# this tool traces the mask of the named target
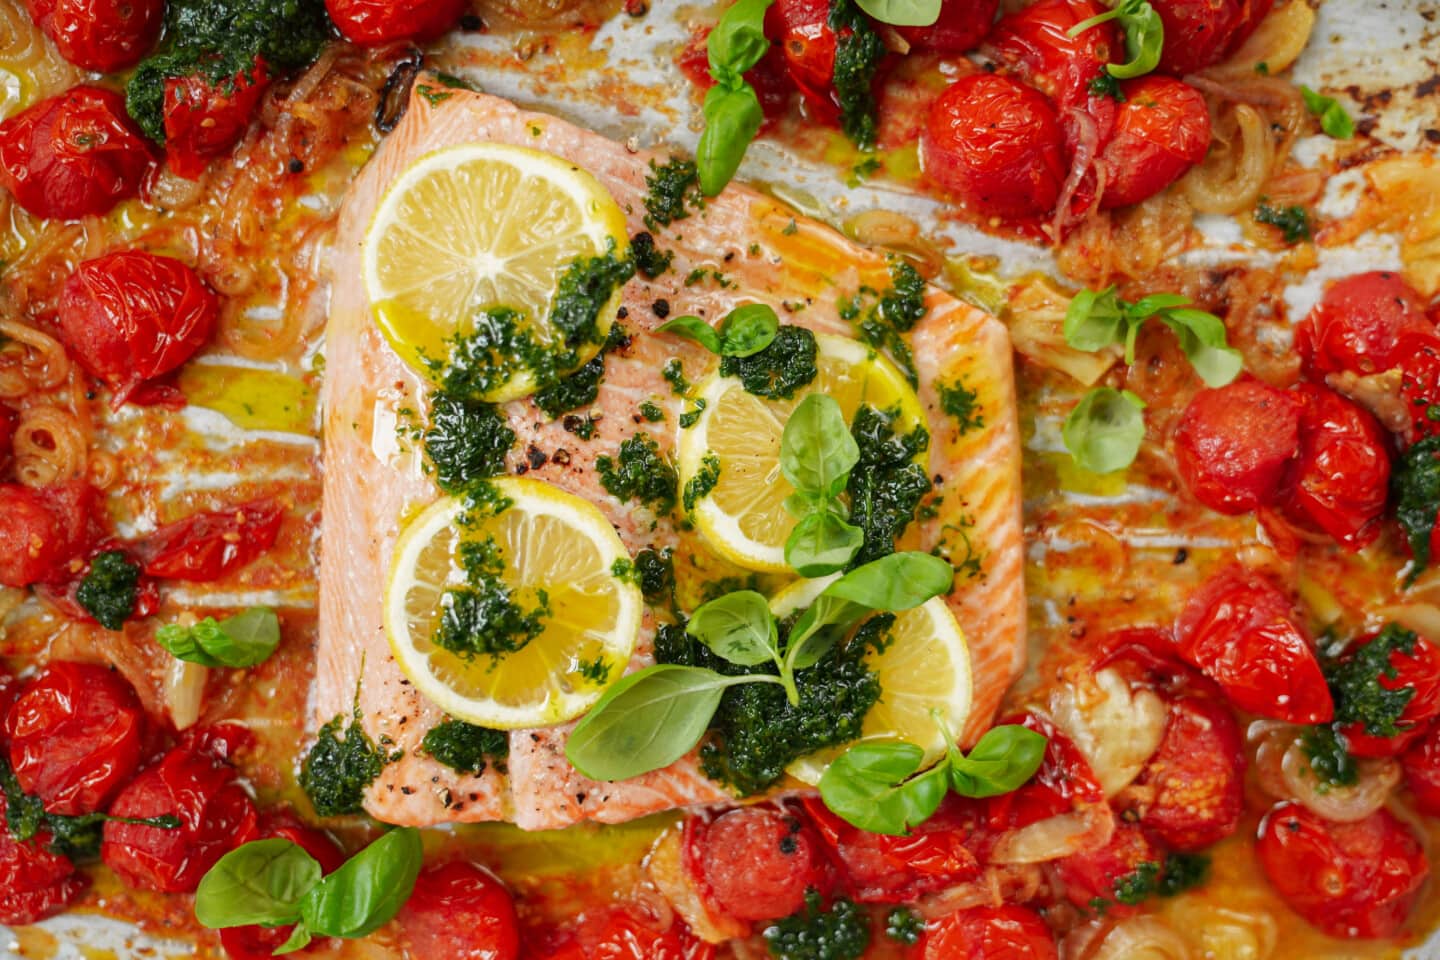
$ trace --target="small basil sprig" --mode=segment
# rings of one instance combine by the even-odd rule
[[[689,315],[676,317],[657,327],[657,332],[675,334],[694,341],[718,356],[743,358],[759,353],[771,344],[779,330],[779,319],[773,308],[766,304],[752,303],[735,308],[723,318],[718,330],[698,316]]]
[[[1095,26],[1113,20],[1118,20],[1124,33],[1128,61],[1123,64],[1107,64],[1106,69],[1111,76],[1120,79],[1131,79],[1151,72],[1158,66],[1164,42],[1163,21],[1147,0],[1121,0],[1111,10],[1088,19],[1070,28],[1067,35],[1074,37]]]
[[[705,126],[695,154],[701,191],[707,196],[716,196],[733,177],[747,149],[763,122],[763,111],[753,88],[742,75],[758,64],[771,45],[764,33],[765,12],[774,0],[738,0],[725,13],[709,36],[707,44],[710,74],[715,83],[706,94],[702,107]]]
[[[1320,118],[1320,124],[1323,131],[1332,138],[1344,140],[1352,138],[1354,134],[1354,122],[1345,109],[1335,98],[1322,95],[1307,86],[1302,85],[1300,89],[1306,106],[1310,113]]]
[[[1021,725],[1003,725],[988,730],[968,755],[952,745],[941,761],[922,773],[923,749],[907,742],[860,743],[850,748],[827,767],[819,782],[820,795],[827,808],[854,826],[875,833],[901,836],[933,815],[949,790],[968,797],[988,797],[1009,793],[1027,782],[1041,766],[1047,742],[1046,737]]]
[[[781,684],[792,704],[799,704],[799,672],[814,665],[861,619],[878,611],[903,611],[950,590],[954,571],[943,559],[921,553],[896,553],[867,564],[833,581],[797,622],[783,648],[779,644],[778,626],[763,597],[751,590],[730,594],[697,608],[687,625],[687,632],[728,662],[749,667],[773,661],[779,671],[729,675],[699,667],[660,663],[628,675],[609,688],[568,737],[565,754],[572,766],[591,779],[605,781],[628,779],[670,765],[694,748],[704,735],[727,687],[750,683]]]
[[[1144,438],[1145,428],[1143,413],[1145,405],[1142,399],[1130,391],[1101,386],[1088,392],[1066,418],[1062,431],[1064,443],[1078,466],[1093,473],[1111,473],[1125,468],[1134,462]]]
[[[837,402],[831,396],[815,393],[804,398],[786,422],[781,438],[780,461],[782,473],[795,489],[783,504],[798,521],[785,546],[786,563],[806,578],[824,576],[844,568],[864,544],[864,530],[849,523],[849,509],[840,497],[846,488],[851,470],[859,460],[859,447],[846,424]]]
[[[912,26],[919,27],[933,25],[938,19],[942,6],[942,0],[856,0],[856,4],[867,14],[877,21],[896,26]]]
[[[393,918],[410,895],[424,859],[419,832],[412,827],[391,830],[345,862],[337,871],[323,878],[320,864],[298,844],[278,837],[247,843],[226,854],[203,876],[195,895],[196,920],[210,929],[258,924],[269,927],[296,924],[291,936],[275,953],[286,954],[305,947],[314,936],[357,938],[366,936]]]
[[[210,667],[246,668],[260,664],[270,657],[278,646],[280,639],[278,617],[273,609],[257,606],[220,621],[208,617],[188,627],[176,623],[163,626],[156,632],[156,642],[178,659]]]

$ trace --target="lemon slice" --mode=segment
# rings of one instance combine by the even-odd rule
[[[464,498],[444,497],[416,516],[398,537],[385,595],[385,630],[399,665],[421,693],[450,715],[472,723],[504,729],[550,725],[574,718],[593,704],[610,684],[620,678],[632,653],[641,622],[642,598],[638,588],[611,573],[616,562],[629,556],[613,528],[593,504],[543,482],[524,478],[503,478],[490,484],[504,510],[476,506]],[[491,558],[516,610],[538,618],[539,633],[510,635],[518,648],[510,652],[457,652],[454,640],[442,647],[442,616],[468,590],[485,594],[488,585],[465,573],[464,545],[480,546]]]
[[[562,274],[579,260],[613,253],[618,260],[628,255],[624,215],[611,195],[593,176],[566,160],[532,149],[495,143],[472,143],[441,149],[422,157],[395,180],[380,202],[363,241],[363,277],[378,326],[397,353],[412,367],[433,378],[451,356],[454,338],[473,333],[477,310],[505,307],[517,312],[515,324],[489,336],[507,357],[506,371],[489,375],[479,391],[480,398],[498,402],[522,396],[536,387],[531,362],[519,354],[535,348],[557,358],[561,374],[590,360],[604,341],[619,305],[619,285],[597,312],[595,335],[569,347],[549,322]]]
[[[947,748],[946,739],[931,713],[936,710],[948,729],[957,735],[964,726],[970,709],[972,693],[971,661],[963,633],[943,597],[934,597],[916,608],[898,613],[889,633],[890,642],[883,651],[867,653],[867,666],[876,673],[881,689],[880,700],[865,714],[860,741],[903,740],[923,747],[926,767],[938,760]],[[837,578],[838,574],[826,578],[795,581],[770,600],[771,613],[782,619],[808,607],[830,582]],[[849,744],[801,757],[786,768],[788,773],[803,782],[815,786],[831,760],[847,748]]]
[[[788,572],[783,548],[796,522],[782,504],[793,488],[780,471],[780,447],[783,428],[792,411],[806,395],[817,391],[835,398],[848,424],[862,403],[884,410],[899,406],[900,415],[895,428],[907,434],[924,421],[924,413],[914,392],[892,362],[860,342],[840,336],[817,334],[817,377],[788,400],[771,400],[748,393],[737,378],[714,376],[700,390],[705,410],[693,428],[680,432],[679,465],[682,488],[703,469],[706,454],[713,454],[720,464],[719,480],[693,510],[694,523],[715,550],[739,566],[766,572]]]

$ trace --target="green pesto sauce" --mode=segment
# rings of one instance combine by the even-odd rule
[[[613,323],[601,352],[575,372],[536,392],[533,397],[534,403],[552,419],[560,418],[565,413],[594,403],[598,397],[599,386],[603,380],[606,354],[613,350],[629,347],[630,338],[623,325],[618,322]],[[581,439],[590,439],[588,435]]]
[[[1285,243],[1291,244],[1310,239],[1312,231],[1308,212],[1304,206],[1294,205],[1286,207],[1274,207],[1265,202],[1262,197],[1254,216],[1257,222],[1273,226],[1281,230]]]
[[[388,757],[379,750],[360,725],[358,705],[347,727],[344,714],[338,714],[319,729],[316,742],[302,761],[299,782],[319,816],[332,817],[362,812],[364,792],[390,761],[398,758],[398,754]]]
[[[515,600],[511,588],[500,579],[506,566],[492,538],[481,540],[466,540],[460,543],[458,560],[465,575],[465,585],[449,589],[442,596],[440,621],[432,640],[438,646],[467,660],[489,655],[493,662],[503,656],[521,650],[542,633],[551,611],[546,590],[535,590],[535,605],[528,608]]]
[[[851,900],[843,897],[835,899],[828,909],[822,909],[822,897],[813,889],[806,892],[806,906],[796,913],[767,926],[763,933],[770,956],[778,960],[858,960],[866,954],[871,940],[870,922],[865,911]]]
[[[669,270],[673,260],[673,251],[661,250],[656,244],[652,234],[643,231],[634,235],[630,241],[632,257],[639,272],[648,279],[655,279]]]
[[[88,572],[79,585],[76,595],[77,602],[102,626],[111,631],[119,631],[134,611],[141,568],[139,564],[130,562],[123,551],[113,550],[101,553],[95,557]]]
[[[772,343],[764,349],[747,357],[726,356],[721,359],[720,375],[737,377],[749,393],[770,399],[790,399],[797,390],[813,381],[818,372],[817,363],[818,348],[814,335],[807,328],[782,323]]]
[[[856,567],[893,553],[896,540],[910,524],[922,499],[930,492],[932,485],[926,470],[914,459],[929,448],[929,434],[918,424],[910,434],[898,434],[894,427],[899,415],[898,407],[883,411],[863,404],[857,411],[850,430],[859,448],[859,460],[850,473],[847,488],[850,499],[851,522],[864,531],[865,541],[850,565]]]
[[[1400,719],[1416,693],[1414,685],[1404,684],[1392,688],[1381,681],[1397,681],[1399,672],[1391,660],[1394,655],[1413,656],[1418,635],[1394,623],[1388,623],[1375,638],[1352,653],[1325,664],[1324,670],[1335,704],[1335,720],[1337,724],[1359,723],[1367,735],[1378,737],[1394,737],[1410,729],[1414,724],[1401,724]]]
[[[643,222],[652,230],[665,226],[689,216],[689,208],[702,209],[705,202],[699,189],[697,167],[693,161],[673,158],[665,164],[657,165],[653,159],[650,163],[651,173],[645,177],[648,191],[644,202],[647,212]]]
[[[600,312],[615,292],[635,274],[635,264],[632,258],[616,259],[613,238],[606,253],[601,256],[577,259],[561,276],[549,318],[550,324],[564,335],[564,345],[573,349],[583,343],[602,343],[597,324]]]
[[[703,398],[695,398],[693,401],[694,406],[680,415],[678,419],[678,423],[681,429],[688,429],[692,427],[697,423],[707,406],[707,401]]]
[[[424,734],[421,747],[436,760],[462,774],[480,775],[491,762],[500,773],[506,772],[505,762],[509,751],[508,734],[504,731],[483,727],[448,717]]]
[[[647,548],[640,551],[633,560],[626,558],[617,559],[612,566],[612,574],[623,581],[639,587],[646,601],[653,605],[672,598],[675,581],[673,563],[673,551],[669,547],[658,550]]]
[[[874,83],[879,65],[886,53],[884,42],[851,0],[832,0],[828,20],[837,37],[832,79],[835,95],[840,109],[842,130],[855,145],[866,151],[874,146],[877,132],[877,106],[874,94]]]
[[[682,501],[686,513],[692,512],[698,502],[710,493],[718,483],[721,473],[721,464],[718,457],[712,452],[707,452],[702,460],[700,470],[685,484]]]
[[[644,433],[634,435],[622,442],[618,452],[618,461],[606,454],[597,458],[596,467],[602,486],[619,500],[625,501],[635,499],[661,515],[669,513],[675,505],[678,478],[675,470],[661,453],[655,440]]]
[[[984,424],[983,412],[978,403],[977,393],[965,387],[962,378],[950,383],[938,382],[936,386],[940,401],[941,410],[952,418],[960,435],[964,435],[972,430],[983,428]]]
[[[504,417],[494,405],[440,392],[433,397],[430,414],[430,425],[423,435],[424,448],[433,467],[436,481],[441,488],[453,494],[473,481],[501,474],[505,469],[505,456],[514,444],[515,436]]]
[[[662,371],[662,376],[670,385],[673,393],[678,396],[685,396],[689,393],[691,385],[685,376],[682,363],[678,358],[671,358],[666,364]]]
[[[648,422],[654,423],[664,421],[665,417],[665,412],[661,407],[652,401],[646,400],[639,405],[639,414]]]
[[[858,338],[875,349],[885,351],[899,367],[913,387],[919,385],[912,350],[902,335],[912,329],[927,311],[924,304],[925,288],[924,280],[908,262],[896,258],[890,264],[891,286],[882,292],[863,286],[853,298],[842,298],[839,304],[839,317],[857,325]]]

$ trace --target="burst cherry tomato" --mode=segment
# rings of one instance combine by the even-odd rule
[[[54,661],[26,685],[20,697],[5,715],[4,729],[9,745],[9,761],[23,790],[40,798],[48,812],[70,816],[100,812],[139,765],[145,730],[144,711],[131,685],[109,669],[95,664]]]
[[[1301,405],[1294,396],[1254,379],[1243,379],[1220,388],[1201,390],[1189,403],[1174,431],[1176,465],[1191,494],[1208,507],[1224,514],[1243,514],[1277,499],[1287,467],[1298,451]]]
[[[63,286],[59,309],[60,333],[77,360],[92,375],[107,383],[113,391],[112,407],[117,408],[135,395],[137,400],[169,400],[179,396],[176,390],[157,392],[146,382],[172,371],[189,359],[208,340],[218,316],[218,300],[195,272],[177,260],[140,251],[118,251],[81,264]]]
[[[1270,8],[1274,0],[1153,0],[1152,6],[1159,15],[1164,27],[1164,42],[1159,69],[1177,76],[1192,73],[1219,62],[1232,52],[1247,38]]]
[[[817,109],[822,118],[831,118],[837,113],[831,97],[837,42],[837,36],[828,23],[830,5],[828,0],[776,0],[766,13],[765,33],[776,42],[791,79],[800,90],[810,105]]]
[[[1082,805],[1101,802],[1104,798],[1103,791],[1084,755],[1072,741],[1047,719],[1031,712],[1000,721],[1004,724],[1018,724],[1042,734],[1048,739],[1041,766],[1034,776],[1016,791],[986,800],[988,826],[994,834],[1016,829],[1069,812]]]
[[[0,526],[0,585],[20,588],[42,582],[63,579],[69,572],[65,565],[86,547],[88,540],[93,492],[89,485],[78,481],[41,488],[31,488],[16,484],[0,484],[0,515],[6,519]]]
[[[1318,929],[1337,937],[1386,938],[1398,935],[1430,871],[1422,846],[1412,830],[1383,808],[1361,821],[1346,823],[1326,821],[1297,802],[1285,802],[1274,807],[1261,822],[1257,850],[1268,880],[1290,907]]]
[[[270,82],[269,72],[263,60],[257,57],[250,71],[240,71],[222,83],[214,83],[201,73],[165,80],[163,112],[167,162],[172,171],[183,178],[196,179],[203,173],[212,159],[227,154],[248,128],[252,116]]]
[[[803,908],[806,890],[817,886],[817,840],[802,820],[792,814],[761,806],[731,810],[708,823],[694,816],[685,823],[685,861],[703,894],[724,913],[741,921],[773,920],[794,913]]]
[[[1107,63],[1124,52],[1123,40],[1113,21],[1098,25],[1073,36],[1068,32],[1078,24],[1104,12],[1109,8],[1093,0],[1041,0],[1001,19],[986,45],[997,58],[1026,82],[1038,88],[1064,108],[1085,105],[1091,96],[1091,85],[1103,72]]]
[[[1137,913],[1136,905],[1123,902],[1116,897],[1125,895],[1124,881],[1135,876],[1142,864],[1159,865],[1164,859],[1163,854],[1138,826],[1118,820],[1110,840],[1103,846],[1078,852],[1056,862],[1056,870],[1065,887],[1065,895],[1076,905],[1084,909],[1094,909],[1095,901],[1105,901],[1107,915],[1122,917]]]
[[[1295,342],[1307,375],[1318,380],[1328,373],[1347,370],[1362,375],[1389,370],[1404,360],[1406,353],[1398,349],[1402,339],[1411,334],[1434,335],[1434,327],[1425,314],[1424,304],[1418,293],[1400,276],[1391,272],[1377,271],[1347,277],[1331,285],[1318,303],[1297,327]]]
[[[983,217],[1022,218],[1046,215],[1054,209],[1066,176],[1062,133],[1057,115],[1042,93],[1011,78],[979,72],[956,80],[932,105],[920,143],[921,162],[927,176],[975,213]]]
[[[965,53],[978,46],[993,26],[1000,0],[943,0],[938,18],[934,24],[924,27],[901,27],[896,29],[914,49],[939,51],[945,53]]]
[[[306,826],[291,814],[277,813],[266,817],[254,839],[282,838],[298,844],[320,864],[323,874],[328,875],[344,863],[344,854],[332,839],[324,832]],[[294,925],[271,927],[252,925],[227,928],[220,930],[220,942],[231,960],[267,960],[289,939]],[[327,941],[319,938],[298,953],[305,953]],[[436,957],[449,954],[430,954]]]
[[[1232,714],[1222,703],[1199,697],[1180,697],[1170,702],[1168,722],[1160,744],[1135,783],[1153,789],[1153,797],[1142,809],[1140,824],[1170,849],[1192,852],[1212,845],[1236,832],[1243,809],[1243,783],[1246,762],[1238,726]]]
[[[134,65],[144,56],[158,36],[163,20],[164,0],[26,0],[26,5],[33,20],[54,43],[64,58],[82,69],[102,73],[112,73]]]
[[[401,40],[430,40],[442,34],[458,21],[469,6],[467,0],[325,0],[325,5],[334,24],[346,39],[365,46],[377,46]]]
[[[225,509],[195,514],[160,528],[146,540],[140,551],[145,558],[145,573],[152,577],[199,582],[210,582],[246,565],[272,547],[276,540],[284,511],[280,504],[270,500],[258,500]]]
[[[1058,954],[1053,935],[1035,912],[1021,906],[1008,904],[996,907],[973,907],[950,914],[931,924],[926,930],[922,950],[923,960],[1056,960]]]
[[[1365,757],[1385,757],[1398,755],[1424,734],[1430,721],[1440,715],[1440,651],[1425,638],[1416,636],[1413,653],[1408,654],[1399,649],[1392,650],[1387,662],[1393,676],[1382,670],[1377,677],[1378,684],[1386,690],[1395,691],[1408,689],[1413,691],[1397,721],[1400,733],[1392,738],[1367,734],[1362,723],[1350,723],[1341,728],[1351,753]],[[1357,652],[1373,641],[1378,634],[1372,634],[1358,641],[1355,648]]]
[[[567,941],[557,949],[541,954],[551,960],[713,960],[714,948],[697,940],[683,923],[676,921],[667,930],[661,931],[630,909],[621,906],[584,916]]]
[[[176,829],[111,821],[104,825],[101,858],[126,884],[134,888],[176,893],[192,892],[208,869],[226,852],[255,838],[258,818],[252,800],[235,777],[235,770],[208,749],[181,745],[168,752],[159,762],[141,772],[120,794],[108,812],[117,817],[146,818],[169,814],[177,816],[182,824]]]
[[[418,877],[413,894],[402,910],[399,919],[409,956],[417,958],[453,958],[457,960],[516,960],[520,952],[518,920],[511,896],[502,883],[486,870],[468,862],[455,861],[426,867]]]
[[[80,85],[60,95],[44,100],[0,123],[0,182],[28,212],[43,218],[67,220],[106,213],[119,202],[137,195],[142,180],[154,164],[149,146],[126,113],[123,97],[112,91]]]
[[[1403,337],[1397,350],[1402,377],[1400,387],[1400,395],[1408,414],[1410,425],[1408,440],[1415,441],[1440,434],[1440,337],[1430,332],[1421,334],[1412,333]]]
[[[1374,416],[1354,402],[1324,387],[1302,382],[1295,391],[1303,406],[1299,432],[1300,442],[1298,458],[1291,464],[1281,505],[1286,517],[1298,526],[1324,531],[1346,548],[1355,551],[1373,541],[1381,530],[1389,488],[1391,464],[1384,431]]]
[[[1198,90],[1174,78],[1152,75],[1123,83],[1124,102],[1118,107],[1111,137],[1100,155],[1099,165],[1106,178],[1101,207],[1111,208],[1138,203],[1159,192],[1204,158],[1211,142],[1211,124],[1207,104]]]
[[[1333,719],[1334,705],[1309,638],[1301,626],[1289,600],[1269,579],[1234,565],[1210,577],[1191,597],[1176,623],[1176,633],[1182,657],[1218,683],[1230,701],[1244,710],[1293,723],[1325,723]]]
[[[1432,724],[1417,741],[1412,744],[1400,758],[1407,785],[1415,798],[1417,808],[1427,815],[1440,817],[1440,724]]]
[[[43,831],[26,841],[16,840],[7,826],[5,794],[0,791],[0,923],[11,925],[31,924],[62,911],[77,899],[90,884],[85,874],[77,873],[70,860],[48,848],[53,838],[48,831]]]

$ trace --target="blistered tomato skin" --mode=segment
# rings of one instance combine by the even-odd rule
[[[692,863],[703,892],[723,913],[742,921],[759,921],[777,919],[799,911],[804,906],[806,890],[817,886],[818,863],[815,836],[797,816],[773,809],[752,807],[728,811],[708,824],[697,823],[686,832],[688,863]]]
[[[898,27],[897,32],[916,50],[927,50],[945,53],[965,53],[975,48],[986,37],[994,23],[1000,0],[944,0],[935,24],[923,27]]]
[[[1431,724],[1423,733],[1401,756],[1401,762],[1407,786],[1413,795],[1418,809],[1429,816],[1440,816],[1440,724]]]
[[[1066,176],[1063,135],[1056,112],[1042,93],[1009,77],[980,73],[958,79],[932,105],[920,143],[921,164],[926,176],[978,216],[1011,219],[1044,216],[1054,209]]]
[[[1106,178],[1100,206],[1110,208],[1137,204],[1164,189],[1205,157],[1211,141],[1212,130],[1208,107],[1199,90],[1171,77],[1151,75],[1122,83],[1125,100],[1118,108],[1110,138],[1097,161]]]
[[[82,263],[63,285],[58,317],[61,335],[72,354],[90,374],[105,382],[113,391],[112,407],[117,409],[132,397],[168,402],[172,387],[163,397],[145,396],[150,381],[181,366],[210,338],[218,316],[218,299],[191,268],[174,259],[138,251],[119,251]]]
[[[284,513],[283,506],[272,500],[258,500],[225,509],[195,514],[160,528],[146,539],[140,549],[143,556],[145,573],[152,577],[198,582],[213,582],[259,558],[275,544]]]
[[[0,183],[25,210],[41,218],[67,220],[106,213],[119,202],[137,196],[142,180],[155,164],[150,147],[126,113],[123,97],[116,92],[88,86],[77,86],[62,94],[40,102],[0,123]]]
[[[1204,505],[1221,513],[1239,515],[1271,503],[1278,497],[1288,464],[1298,453],[1301,405],[1294,396],[1257,380],[1244,379],[1219,388],[1202,390],[1191,400],[1175,429],[1174,445],[1177,468],[1191,494]]]
[[[365,46],[376,46],[402,40],[431,40],[441,35],[458,21],[468,8],[467,0],[326,0],[325,5],[334,24],[347,40]]]
[[[922,960],[1057,960],[1058,952],[1052,935],[1037,913],[1017,904],[995,907],[975,907],[958,911],[935,921],[927,927],[923,941]]]
[[[1003,719],[1000,724],[1019,724],[1048,738],[1041,766],[1029,781],[1016,790],[984,801],[986,826],[993,832],[1002,833],[1072,811],[1083,805],[1104,801],[1103,791],[1084,755],[1074,743],[1049,720],[1032,712]]]
[[[500,881],[483,868],[463,860],[427,866],[420,874],[411,897],[399,915],[399,923],[409,956],[419,958],[453,958],[457,960],[517,960],[520,953],[519,925],[511,895]]]
[[[831,97],[837,44],[836,34],[828,24],[829,0],[776,0],[766,12],[765,32],[777,45],[790,78],[812,108],[817,108],[823,118],[834,116],[835,108]]]
[[[1434,335],[1435,327],[1426,316],[1423,299],[1400,275],[1386,271],[1377,271],[1347,277],[1330,286],[1316,305],[1296,328],[1296,348],[1307,376],[1320,381],[1328,373],[1349,371],[1362,375],[1386,371],[1403,362],[1411,351],[1400,349],[1401,341],[1412,335]]]
[[[1090,85],[1116,56],[1123,56],[1123,41],[1114,22],[1105,22],[1071,37],[1069,31],[1079,23],[1105,12],[1109,8],[1092,0],[1043,0],[1000,19],[987,43],[987,49],[1021,79],[1038,88],[1063,108],[1084,106],[1091,96]]]
[[[1340,729],[1351,753],[1363,757],[1388,757],[1398,755],[1425,733],[1429,724],[1440,714],[1440,651],[1425,638],[1416,636],[1412,654],[1399,649],[1392,650],[1387,661],[1393,677],[1382,671],[1376,680],[1382,688],[1390,691],[1409,689],[1413,692],[1396,722],[1401,732],[1393,738],[1366,734],[1363,724],[1358,722],[1347,724]],[[1373,634],[1357,642],[1355,649],[1359,650],[1375,639]]]
[[[1243,790],[1246,761],[1238,724],[1229,710],[1222,704],[1204,697],[1177,697],[1169,706],[1169,720],[1161,743],[1135,782],[1154,791],[1152,799],[1142,807],[1140,825],[1170,849],[1186,852],[1203,850],[1236,832],[1244,806]]]
[[[1230,702],[1249,712],[1294,723],[1325,723],[1333,719],[1334,705],[1308,635],[1300,625],[1290,600],[1268,579],[1235,565],[1215,573],[1191,596],[1177,622],[1176,635],[1181,657],[1219,684]]]
[[[1197,71],[1220,61],[1230,49],[1233,41],[1244,20],[1246,0],[1154,0],[1152,6],[1159,15],[1164,27],[1164,41],[1159,70],[1179,76]]]
[[[696,940],[683,923],[676,921],[665,931],[656,930],[651,924],[626,907],[621,906],[583,916],[578,926],[564,942],[539,955],[552,960],[713,960],[714,947]]]
[[[0,514],[6,521],[0,528],[0,585],[21,588],[43,582],[63,580],[69,573],[66,564],[86,547],[93,494],[89,485],[79,481],[67,483],[38,488],[32,488],[17,484],[0,484]]]
[[[1342,823],[1324,820],[1297,802],[1285,802],[1274,807],[1261,822],[1256,850],[1268,879],[1286,903],[1312,925],[1333,936],[1373,939],[1394,937],[1400,934],[1430,870],[1421,842],[1408,827],[1384,808],[1358,822]]]
[[[1440,434],[1440,337],[1431,332],[1403,337],[1397,350],[1401,375],[1400,396],[1409,421],[1409,428],[1404,437],[1412,442]]]
[[[1311,384],[1300,384],[1295,391],[1302,404],[1299,454],[1290,467],[1286,483],[1287,493],[1280,503],[1285,516],[1296,525],[1325,532],[1347,550],[1359,550],[1379,536],[1389,495],[1391,460],[1386,433],[1372,414],[1352,401],[1327,388]]]
[[[0,791],[0,923],[11,925],[31,924],[64,911],[89,887],[89,879],[85,874],[79,873],[69,859],[48,849],[53,838],[50,833],[42,831],[29,841],[15,840],[8,828],[5,795]]]
[[[26,0],[26,5],[32,19],[55,44],[58,51],[69,62],[84,69],[101,73],[115,72],[134,65],[145,55],[158,37],[163,22],[164,0]]]
[[[259,103],[270,83],[269,70],[258,56],[251,70],[238,72],[225,83],[216,84],[200,74],[165,80],[163,111],[167,162],[172,171],[183,178],[196,179],[205,171],[211,160],[227,153],[244,134]]]

